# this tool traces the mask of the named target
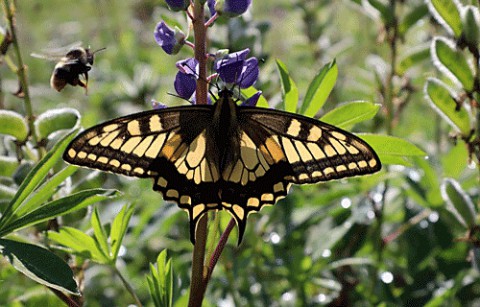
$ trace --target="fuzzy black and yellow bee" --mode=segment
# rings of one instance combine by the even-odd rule
[[[80,86],[87,90],[88,82],[88,73],[92,68],[94,57],[97,52],[105,49],[106,48],[101,48],[92,52],[89,48],[77,47],[70,48],[68,52],[63,56],[55,56],[32,53],[33,57],[44,59],[57,61],[57,63],[50,79],[50,86],[59,92],[63,90],[67,84],[74,86]],[[83,75],[83,80],[81,79],[81,75]]]
[[[88,81],[88,73],[91,69],[94,61],[94,57],[95,53],[105,49],[104,47],[93,52],[88,48],[76,47],[69,50],[65,56],[61,58],[59,62],[56,64],[50,80],[50,84],[52,88],[60,92],[67,84],[74,86],[80,86],[87,89]],[[82,74],[84,78],[84,81],[79,78]]]

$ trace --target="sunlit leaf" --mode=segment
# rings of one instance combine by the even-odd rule
[[[352,102],[346,103],[334,109],[326,114],[320,118],[320,120],[335,126],[342,128],[347,129],[351,128],[354,124],[371,119],[376,115],[380,107],[380,105],[369,102],[361,101]]]
[[[415,145],[403,139],[391,136],[384,135],[364,134],[357,135],[367,142],[375,151],[378,155],[380,159],[383,164],[397,164],[401,165],[410,166],[411,164],[408,160],[409,157],[419,157],[417,156],[425,157],[426,153]]]
[[[70,227],[64,227],[66,226],[60,228],[58,232],[56,231],[49,231],[48,234],[49,239],[68,248],[72,250],[73,253],[101,264],[106,264],[110,263],[110,258],[106,255],[100,250],[98,244],[94,239],[94,238],[77,229]]]
[[[317,75],[314,78],[310,84],[300,109],[299,113],[309,117],[313,117],[322,107],[325,103],[333,88],[336,82],[338,74],[338,68],[335,60],[330,63],[324,65]]]
[[[462,31],[462,27],[459,8],[461,4],[456,0],[427,0],[427,4],[429,5],[429,9],[432,14],[435,18],[445,29],[453,34],[457,37],[460,37]]]
[[[110,237],[111,250],[113,259],[116,259],[118,255],[123,239],[127,231],[130,219],[133,214],[134,210],[134,206],[124,206],[120,212],[117,215],[113,221],[111,227],[110,234],[109,239]]]
[[[452,76],[461,83],[464,88],[469,92],[473,90],[474,82],[474,78],[473,73],[464,55],[456,49],[453,43],[442,38],[438,38],[433,41],[431,53],[434,58],[434,64],[443,72],[450,76]]]
[[[439,79],[429,78],[426,83],[424,90],[432,108],[439,114],[456,130],[460,132],[465,136],[470,134],[471,127],[469,115],[463,107],[457,110],[457,104],[450,91]]]
[[[283,109],[288,112],[295,112],[297,107],[298,101],[298,90],[296,85],[292,78],[290,77],[287,69],[285,65],[280,60],[276,60],[277,68],[280,75],[280,79],[282,86],[283,105]]]

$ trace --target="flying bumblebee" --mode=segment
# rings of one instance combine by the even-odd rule
[[[88,80],[88,73],[91,69],[94,61],[94,54],[106,48],[102,48],[92,52],[90,48],[76,47],[72,47],[57,63],[51,76],[50,81],[51,87],[59,92],[68,84],[75,86],[80,86],[87,90]],[[32,56],[43,58],[51,59],[51,57],[36,54],[32,54]],[[80,79],[83,74],[84,80]]]
[[[60,92],[67,84],[74,86],[80,86],[87,89],[88,81],[88,72],[90,71],[94,61],[94,54],[99,51],[106,49],[104,47],[93,52],[88,48],[77,47],[72,49],[56,64],[50,80],[50,84],[52,88]],[[84,75],[85,81],[80,80],[80,75]]]

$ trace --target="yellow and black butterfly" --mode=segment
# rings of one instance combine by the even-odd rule
[[[276,110],[253,107],[243,107],[236,104],[231,90],[225,89],[219,92],[219,97],[214,105],[184,106],[148,111],[114,119],[85,130],[71,142],[62,157],[69,163],[110,172],[145,178],[154,178],[154,190],[161,192],[164,199],[175,202],[189,214],[191,240],[194,244],[196,226],[201,216],[210,210],[227,210],[234,218],[238,227],[240,244],[245,230],[247,217],[250,213],[259,211],[264,205],[273,205],[280,199],[286,196],[291,184],[306,184],[377,172],[382,166],[376,153],[367,143],[352,134],[330,125],[308,117]]]

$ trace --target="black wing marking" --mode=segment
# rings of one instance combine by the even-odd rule
[[[331,125],[307,117],[275,110],[245,107],[239,109],[239,120],[241,132],[241,144],[240,157],[221,175],[224,181],[222,189],[222,206],[230,212],[235,219],[239,229],[239,244],[242,238],[248,215],[253,212],[258,212],[264,205],[273,205],[280,199],[286,196],[292,183],[301,184],[306,184],[377,172],[381,167],[381,163],[377,155],[368,144],[356,136]]]
[[[217,188],[216,182],[219,177],[218,172],[208,159],[208,154],[209,147],[205,132],[211,121],[214,107],[206,105],[170,108],[162,110],[149,111],[115,119],[85,130],[70,143],[63,156],[64,160],[73,164],[120,174],[145,178],[154,178],[154,190],[161,192],[165,200],[174,201],[189,214],[191,239],[194,241],[196,225],[200,217],[209,210],[221,209],[218,194],[213,193]]]

